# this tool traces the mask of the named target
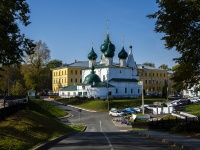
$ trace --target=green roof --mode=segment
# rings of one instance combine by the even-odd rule
[[[126,59],[128,57],[128,53],[125,51],[124,46],[123,46],[121,51],[119,52],[118,57],[121,59]]]
[[[94,51],[93,46],[92,49],[90,53],[88,55],[88,59],[91,60],[96,60],[97,56],[97,55]]]
[[[110,82],[138,82],[138,80],[136,79],[131,79],[117,78],[112,78],[112,79],[108,81]]]
[[[111,87],[116,87],[110,84],[105,83],[107,82],[97,82],[99,83],[94,83],[96,84],[92,87],[108,87],[106,86]]]
[[[94,70],[94,66],[92,66],[91,71],[92,69],[91,73],[86,76],[83,83],[85,84],[94,83],[92,82],[98,83],[96,82],[101,82],[101,80],[99,76],[95,74]]]
[[[76,91],[77,89],[77,85],[69,85],[71,86],[67,86],[60,89],[60,91]]]

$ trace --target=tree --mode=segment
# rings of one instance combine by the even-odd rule
[[[34,46],[33,41],[27,38],[25,38],[25,35],[20,33],[19,24],[20,23],[25,26],[30,25],[29,18],[31,16],[27,15],[30,13],[29,6],[26,2],[25,0],[0,0],[0,68],[4,65],[9,65],[22,62],[25,53],[28,54],[32,54]]]
[[[49,61],[50,62],[46,65],[51,69],[53,69],[59,67],[63,65],[62,60],[59,60],[56,59]]]
[[[23,76],[21,73],[20,67],[21,69],[20,65],[14,64],[12,65],[8,66],[4,66],[1,68],[5,71],[0,71],[0,75],[1,74],[3,78],[1,78],[0,83],[0,94],[4,94],[8,95],[12,93],[12,94],[16,94],[17,93],[13,93],[13,86],[17,83],[15,82],[20,82],[22,88],[23,86],[24,90],[26,88],[24,83]],[[24,93],[22,94],[27,94],[25,93]]]
[[[153,63],[146,62],[144,63],[143,64],[143,65],[150,66],[150,67],[154,67],[155,69],[155,64]]]
[[[36,46],[34,49],[34,53],[30,55],[28,55],[25,59],[25,63],[23,64],[22,71],[23,72],[27,87],[30,89],[33,89],[37,91],[35,92],[40,92],[44,89],[46,89],[47,84],[44,83],[46,83],[47,75],[48,72],[46,71],[46,67],[49,62],[50,58],[50,51],[47,45],[41,41],[37,41],[39,42],[36,42]]]
[[[164,64],[163,64],[158,67],[158,68],[166,70],[170,69],[168,67],[168,65]]]
[[[153,14],[148,15],[147,17],[157,19],[155,26],[155,31],[159,33],[164,33],[164,35],[161,39],[165,41],[165,48],[170,49],[174,48],[182,55],[178,58],[174,58],[174,61],[180,65],[176,70],[177,71],[174,75],[173,81],[180,82],[180,78],[184,84],[182,87],[189,85],[192,86],[196,84],[199,84],[200,78],[200,40],[200,0],[157,0],[156,2],[158,5],[159,10]]]

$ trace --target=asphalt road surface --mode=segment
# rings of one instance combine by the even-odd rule
[[[130,129],[131,131],[131,126],[117,126],[112,122],[113,117],[109,116],[107,112],[91,112],[83,110],[78,112],[78,108],[74,108],[69,106],[57,105],[61,108],[72,114],[72,115],[68,120],[72,123],[86,125],[87,127],[85,131],[74,134],[54,145],[49,149],[52,150],[88,150],[161,150],[159,149],[172,150],[177,148],[170,146],[159,141],[152,140],[144,137],[139,136],[129,131]]]

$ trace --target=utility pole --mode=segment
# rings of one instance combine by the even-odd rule
[[[138,85],[141,85],[141,90],[142,92],[141,91],[142,95],[142,114],[144,114],[144,98],[143,85],[143,80],[140,80],[138,83]]]
[[[109,92],[108,88],[109,88],[108,82],[109,78],[109,68],[107,71],[107,95],[108,107],[108,112],[110,108],[109,104],[110,106],[109,101]]]
[[[143,81],[141,81],[142,87],[142,112],[144,115],[144,98],[143,85]]]

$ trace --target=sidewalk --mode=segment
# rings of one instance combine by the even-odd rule
[[[164,143],[178,147],[181,149],[194,150],[200,150],[200,139],[196,138],[188,137],[179,135],[171,134],[163,132],[154,131],[150,130],[134,130],[130,132],[132,132],[141,136],[149,138],[160,141]]]
[[[118,127],[126,129],[128,131],[132,132],[134,134],[148,138],[155,140],[160,141],[166,144],[171,145],[184,150],[200,150],[200,139],[196,138],[188,137],[179,135],[171,134],[165,132],[161,132],[149,130],[132,130],[132,126],[131,125],[121,124],[121,122],[116,122],[118,121],[113,120],[114,125]]]

